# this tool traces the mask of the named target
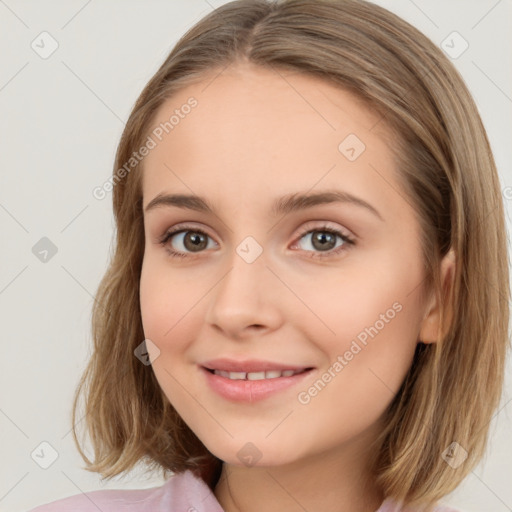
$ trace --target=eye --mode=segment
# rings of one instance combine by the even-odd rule
[[[355,240],[349,235],[326,225],[302,231],[299,240],[307,240],[306,246],[310,246],[313,250],[307,248],[303,249],[307,252],[309,257],[319,258],[323,258],[335,255],[347,250],[349,246],[355,245]],[[179,225],[173,229],[168,231],[159,239],[159,243],[164,246],[171,257],[185,258],[194,257],[194,253],[199,253],[206,249],[213,247],[208,245],[208,240],[212,238],[203,230],[190,226]],[[173,242],[178,245],[178,249],[172,248]],[[299,243],[295,243],[291,248],[296,248]],[[337,244],[337,238],[342,242]],[[214,247],[219,245],[213,242]]]
[[[165,246],[171,257],[179,257],[184,258],[189,256],[185,251],[200,252],[208,246],[208,241],[209,235],[201,229],[184,226],[179,226],[174,229],[166,232],[159,241],[160,245]],[[169,241],[176,238],[179,241],[176,243],[180,246],[178,250],[173,249]]]
[[[325,225],[304,231],[303,230],[299,240],[306,240],[306,251],[311,253],[308,257],[319,258],[324,258],[335,255],[347,250],[351,246],[355,245],[355,240],[350,236],[337,229]],[[342,241],[336,246],[336,240],[337,238]],[[295,248],[298,244],[297,243],[291,248]],[[308,247],[313,249],[313,253],[308,248]],[[316,250],[321,252],[314,252]]]

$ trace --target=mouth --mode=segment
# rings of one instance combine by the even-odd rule
[[[275,396],[275,400],[286,390],[302,385],[316,373],[316,368],[312,367],[280,370],[275,369],[262,371],[239,372],[215,369],[200,366],[201,371],[205,377],[205,381],[211,390],[223,398],[233,402],[254,403]]]
[[[232,380],[247,380],[252,381],[268,379],[275,379],[285,377],[290,377],[304,373],[314,369],[313,367],[296,370],[273,370],[249,372],[233,372],[208,368],[206,367],[202,367],[207,371],[212,374]]]

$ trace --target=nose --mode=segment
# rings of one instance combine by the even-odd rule
[[[282,322],[282,312],[279,306],[281,294],[276,292],[278,288],[283,286],[273,273],[267,268],[265,259],[262,255],[250,264],[235,252],[228,264],[229,268],[223,274],[208,296],[209,302],[205,318],[205,322],[231,339],[242,339],[252,336],[258,332],[262,334],[267,331],[278,329]]]

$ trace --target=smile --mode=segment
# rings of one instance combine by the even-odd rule
[[[318,370],[312,368],[293,370],[271,370],[255,372],[230,372],[223,370],[216,370],[200,367],[202,373],[206,379],[206,383],[213,392],[225,399],[235,402],[247,402],[251,403],[265,399],[274,396],[278,397],[281,393],[300,385],[303,386],[304,379],[308,377]]]
[[[303,372],[307,370],[281,370],[283,371],[276,370],[256,372],[231,372],[219,370],[214,370],[213,373],[220,376],[233,380],[255,380],[272,379],[282,377],[289,377],[298,374]]]

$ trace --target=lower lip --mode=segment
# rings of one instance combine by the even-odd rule
[[[289,377],[279,377],[270,379],[252,380],[233,380],[213,373],[201,367],[209,385],[215,392],[227,399],[238,402],[253,402],[264,399],[278,392],[289,388],[300,383],[307,377],[311,375],[314,369],[309,370]]]

